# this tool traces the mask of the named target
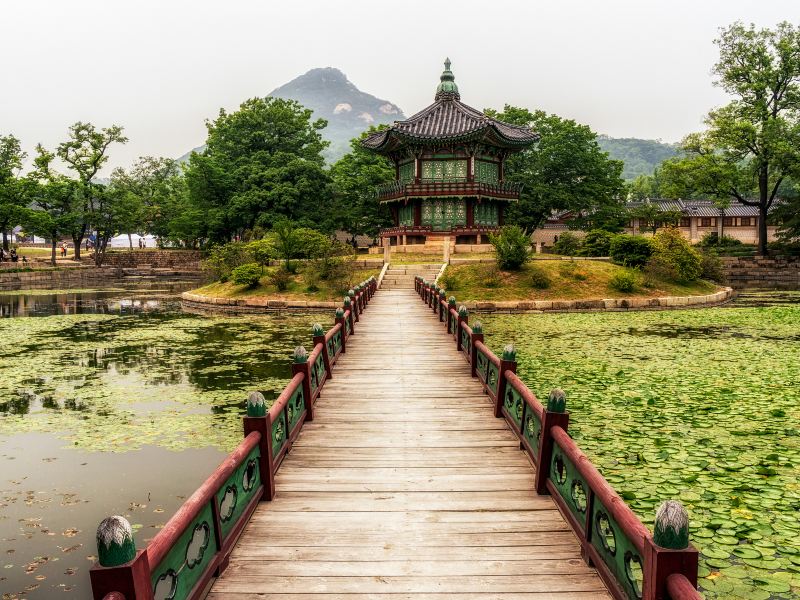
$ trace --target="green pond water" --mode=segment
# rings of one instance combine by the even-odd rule
[[[88,571],[95,559],[94,533],[98,521],[110,514],[124,514],[135,527],[138,546],[143,546],[242,438],[241,423],[247,392],[258,388],[274,398],[289,380],[291,351],[297,344],[308,344],[313,321],[333,322],[333,315],[297,315],[226,317],[201,316],[182,312],[176,294],[197,282],[165,285],[156,281],[111,282],[103,289],[61,290],[9,290],[0,292],[0,314],[12,318],[0,319],[0,535],[0,590],[2,599],[90,598]]]
[[[518,346],[518,373],[539,398],[546,398],[549,390],[559,386],[567,392],[571,436],[651,530],[654,512],[661,500],[680,499],[690,512],[692,541],[701,551],[700,585],[707,598],[800,598],[800,293],[746,294],[730,307],[679,311],[472,316],[482,322],[488,344],[498,353],[508,341]]]

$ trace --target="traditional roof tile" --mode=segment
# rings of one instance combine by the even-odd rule
[[[458,141],[485,140],[494,145],[510,148],[521,148],[536,142],[540,136],[529,128],[510,124],[494,119],[460,101],[460,95],[453,79],[448,60],[445,64],[446,68],[436,94],[434,103],[404,121],[396,122],[385,130],[375,132],[361,141],[364,147],[380,152],[388,152],[407,143],[418,143],[425,144]]]

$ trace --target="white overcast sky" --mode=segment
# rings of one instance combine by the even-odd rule
[[[445,56],[450,56],[463,101],[478,108],[499,107],[506,103],[542,109],[589,124],[596,131],[618,137],[638,137],[675,141],[701,126],[706,110],[725,101],[722,91],[712,86],[710,70],[718,55],[713,42],[719,28],[737,20],[769,27],[784,19],[800,25],[800,0],[663,0],[455,1],[229,0],[2,0],[0,11],[0,134],[14,133],[31,155],[38,141],[52,148],[65,137],[68,124],[85,119],[99,126],[122,124],[130,140],[126,146],[112,149],[110,167],[127,166],[140,155],[178,156],[205,141],[204,119],[214,117],[221,106],[231,110],[248,97],[261,96],[313,67],[339,67],[359,89],[396,103],[408,116],[431,102]]]

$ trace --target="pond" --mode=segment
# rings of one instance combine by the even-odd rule
[[[157,281],[114,281],[100,288],[73,290],[24,290],[0,292],[0,311],[11,318],[0,320],[0,473],[0,588],[3,600],[90,597],[88,571],[95,560],[95,526],[105,515],[124,514],[134,526],[139,547],[144,545],[241,439],[241,420],[248,391],[259,388],[274,398],[289,380],[291,350],[298,344],[309,344],[313,321],[333,322],[333,314],[230,317],[200,316],[182,312],[177,292],[197,285],[196,281],[165,285]]]
[[[518,346],[518,372],[539,398],[546,398],[550,388],[561,387],[567,392],[571,435],[651,530],[655,509],[662,500],[679,498],[690,512],[692,541],[701,551],[701,587],[709,598],[800,598],[800,292],[775,294],[746,293],[733,306],[710,309],[648,312],[505,315],[479,315],[489,345],[498,353],[508,341]]]

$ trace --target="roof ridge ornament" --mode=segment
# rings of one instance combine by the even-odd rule
[[[440,83],[437,87],[435,96],[435,100],[460,100],[460,96],[458,88],[454,80],[454,75],[451,69],[451,62],[448,56],[443,63],[445,68],[440,77]]]

